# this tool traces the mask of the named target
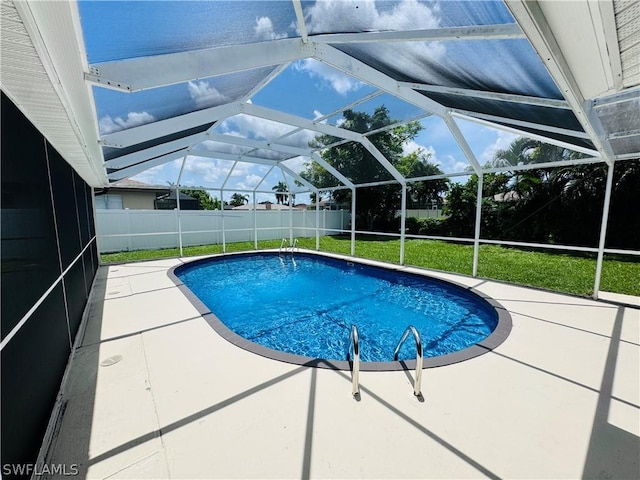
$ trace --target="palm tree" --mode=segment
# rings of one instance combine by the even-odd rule
[[[231,198],[230,203],[230,205],[235,207],[244,205],[244,204],[248,202],[248,195],[244,195],[239,193],[234,193]]]
[[[506,149],[499,150],[494,153],[493,159],[488,162],[486,166],[495,168],[521,165],[530,163],[532,160],[532,156],[533,150],[539,146],[540,142],[523,137],[519,137],[512,141]]]
[[[278,204],[286,204],[288,199],[288,195],[282,192],[288,192],[289,189],[286,183],[281,181],[276,185],[271,188],[276,192],[275,197],[276,195],[276,200]]]

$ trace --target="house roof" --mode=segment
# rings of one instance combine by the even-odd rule
[[[353,188],[353,181],[323,162],[318,153],[332,145],[312,146],[296,141],[309,135],[327,134],[343,142],[358,142],[367,148],[399,183],[405,180],[364,135],[340,128],[341,111],[356,106],[401,105],[408,114],[399,121],[434,118],[454,138],[468,164],[477,172],[484,170],[459,124],[463,121],[489,125],[581,151],[590,157],[576,162],[619,161],[640,156],[640,42],[634,40],[640,15],[636,2],[579,0],[568,2],[522,0],[438,2],[416,0],[316,2],[286,1],[208,2],[47,2],[6,0],[1,6],[2,89],[91,186],[104,186],[173,161],[208,160],[229,165],[225,178],[230,179],[240,163],[264,166],[262,180],[253,182],[247,191],[257,191],[274,166],[292,188],[297,180],[310,192],[316,188],[299,175],[300,159],[317,162],[334,176],[338,187]],[[293,75],[296,68],[329,69],[340,79],[348,78],[367,86],[363,97],[316,119],[285,110],[277,96],[258,102],[259,94],[282,75]],[[271,124],[275,137],[259,136],[251,130],[229,134],[220,125],[238,118]],[[105,117],[96,113],[116,105],[123,110]],[[310,82],[304,101],[312,101],[314,84]]]
[[[143,190],[148,191],[163,192],[167,192],[170,190],[170,186],[154,185],[147,184],[136,180],[130,179],[124,179],[110,184],[110,189]]]

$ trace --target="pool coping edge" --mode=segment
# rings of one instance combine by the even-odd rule
[[[229,329],[175,274],[175,270],[184,266],[203,263],[215,258],[259,254],[279,254],[278,250],[268,249],[216,254],[196,258],[172,267],[167,271],[167,275],[214,331],[224,339],[238,347],[263,357],[282,362],[298,365],[339,370],[350,371],[352,363],[346,360],[329,360],[303,356],[272,349],[250,341]],[[425,277],[436,281],[450,284],[474,294],[489,303],[497,312],[498,322],[492,333],[484,339],[476,344],[459,351],[434,357],[424,357],[423,362],[423,369],[445,366],[462,362],[490,352],[504,342],[510,334],[513,325],[511,315],[505,307],[488,295],[474,288],[448,279],[446,280],[429,275],[428,271],[411,266],[388,264],[368,259],[363,259],[337,254],[300,249],[300,253],[336,259],[367,266],[371,266],[404,273],[410,275]],[[360,362],[360,371],[391,371],[412,370],[416,369],[416,359],[381,362]]]

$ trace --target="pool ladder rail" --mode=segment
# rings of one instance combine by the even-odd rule
[[[421,396],[421,386],[423,362],[423,350],[420,335],[413,325],[409,325],[398,343],[393,356],[394,360],[397,360],[400,349],[408,337],[410,332],[412,333],[415,341],[416,353],[416,369],[414,385],[414,396]]]
[[[294,250],[299,251],[298,243],[298,239],[294,238],[292,242],[289,246],[285,248],[285,245],[289,244],[289,240],[287,238],[283,238],[281,242],[281,244],[279,248],[279,254],[281,257],[283,249],[284,249],[286,253],[287,251],[293,254]]]
[[[351,363],[351,355],[353,351],[352,374],[352,395],[355,396],[359,395],[359,381],[360,359],[359,340],[358,329],[354,323],[351,327],[349,342],[346,355],[346,359]]]

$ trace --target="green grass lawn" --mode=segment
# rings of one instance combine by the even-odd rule
[[[480,245],[478,273],[481,277],[568,293],[587,296],[592,294],[596,263],[595,256],[578,256],[562,253],[523,250],[492,245]],[[444,271],[472,275],[473,246],[468,244],[457,244],[439,241],[413,239],[405,241],[405,264]],[[611,292],[640,296],[640,259],[636,257],[605,256],[601,281],[601,290]],[[400,254],[400,240],[365,235],[357,237],[355,249],[356,257],[374,259],[391,263],[398,263]],[[175,257],[179,254],[178,249],[163,249],[105,254],[101,255],[102,263],[115,263]],[[350,255],[351,248],[349,236],[335,237],[326,236],[320,238],[320,251]],[[208,255],[223,252],[220,244],[183,248],[184,256]],[[254,242],[227,243],[227,252],[254,250]],[[299,238],[299,248],[315,249],[315,238]],[[279,248],[280,239],[258,242],[259,249]]]

